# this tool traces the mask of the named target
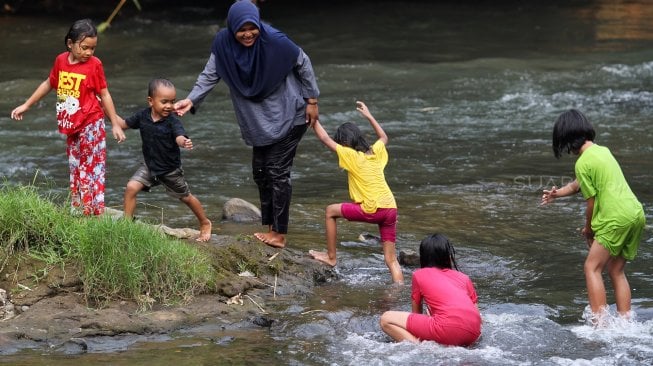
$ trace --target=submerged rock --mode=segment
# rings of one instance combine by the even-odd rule
[[[217,345],[226,346],[230,345],[235,339],[235,337],[233,336],[226,336],[216,339],[212,339],[213,343]]]

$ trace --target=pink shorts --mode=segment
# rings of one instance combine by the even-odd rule
[[[343,217],[349,221],[362,222],[378,224],[382,243],[383,242],[396,242],[396,232],[397,212],[397,208],[379,208],[376,212],[371,214],[363,211],[360,204],[356,203],[341,203],[341,213]]]
[[[480,336],[480,325],[478,332],[468,330],[456,325],[452,325],[444,324],[436,318],[425,314],[411,313],[408,317],[406,326],[406,330],[422,341],[430,340],[444,345],[457,346],[468,346],[474,343]]]

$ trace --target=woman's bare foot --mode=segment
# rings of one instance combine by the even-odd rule
[[[254,235],[257,239],[266,244],[272,247],[281,249],[285,247],[286,243],[285,235],[278,233],[274,231],[271,231],[267,233],[255,233]]]
[[[335,259],[330,259],[327,253],[325,252],[321,252],[313,250],[309,250],[309,254],[312,258],[330,266],[333,267],[336,265],[337,260]]]
[[[209,241],[211,237],[212,223],[210,220],[206,220],[206,222],[200,225],[200,233],[198,237],[197,236],[196,241],[201,242],[205,242]]]

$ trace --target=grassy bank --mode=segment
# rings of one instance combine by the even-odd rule
[[[42,197],[34,186],[14,186],[6,184],[0,187],[0,273],[6,270],[16,270],[8,268],[10,261],[14,266],[21,261],[11,260],[21,256],[28,256],[42,260],[45,269],[49,266],[60,266],[79,273],[87,300],[94,304],[117,299],[135,300],[143,306],[153,302],[168,304],[188,301],[196,294],[205,292],[213,286],[216,273],[207,255],[197,248],[182,241],[171,239],[150,226],[109,217],[78,217],[71,215],[69,207],[56,205],[49,197]]]

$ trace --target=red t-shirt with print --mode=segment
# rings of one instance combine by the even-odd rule
[[[49,81],[52,88],[56,90],[57,96],[56,106],[58,127],[60,134],[73,134],[78,132],[88,124],[102,118],[104,113],[99,100],[100,91],[107,87],[106,79],[101,61],[93,55],[87,62],[71,64],[68,60],[69,52],[64,52],[57,56],[49,76]]]

